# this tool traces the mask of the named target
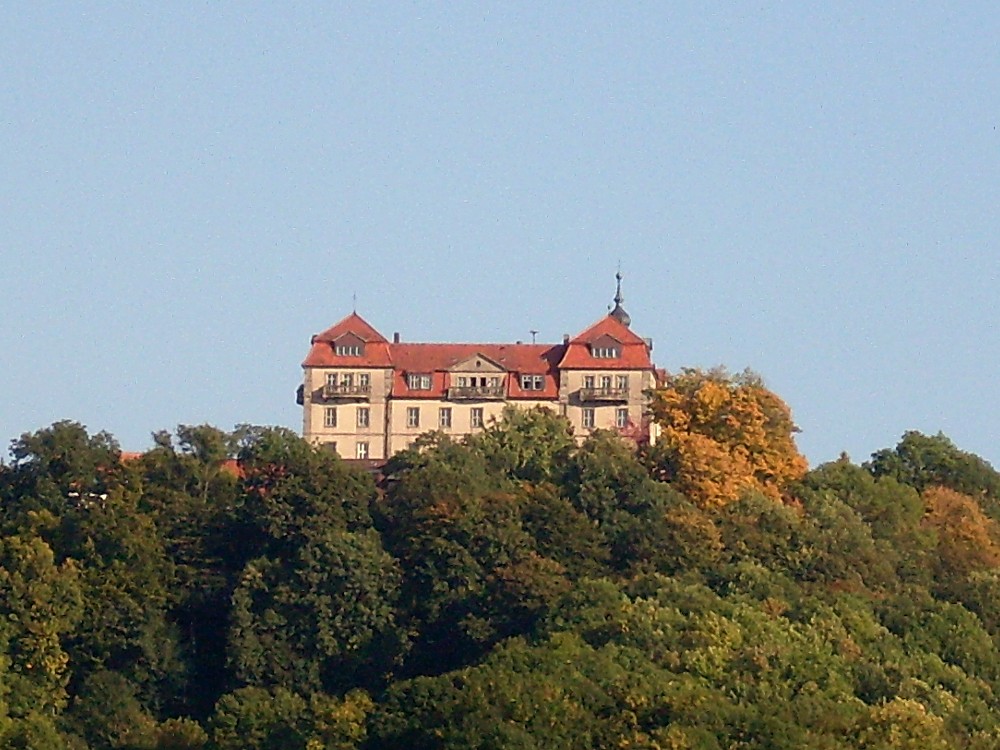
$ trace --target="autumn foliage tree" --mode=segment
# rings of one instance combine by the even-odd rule
[[[649,449],[647,457],[659,478],[668,481],[702,507],[721,507],[736,500],[748,491],[757,491],[777,501],[787,483],[804,476],[808,464],[796,447],[793,436],[797,430],[788,407],[778,396],[764,386],[759,376],[747,371],[732,376],[723,369],[709,370],[686,369],[670,377],[652,394],[651,415],[660,428],[660,435],[655,446]]]

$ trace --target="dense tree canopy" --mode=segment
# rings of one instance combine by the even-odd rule
[[[789,408],[777,395],[765,388],[759,376],[749,372],[732,375],[721,369],[708,371],[688,369],[670,377],[653,394],[651,413],[660,430],[660,437],[650,452],[650,460],[662,478],[675,484],[678,489],[702,507],[717,507],[734,501],[750,490],[777,500],[788,483],[801,477],[808,466],[794,444],[793,435],[796,430]]]
[[[1000,747],[1000,531],[996,519],[997,475],[987,463],[940,437],[906,433],[900,444],[859,467],[846,458],[805,472],[787,407],[753,377],[691,371],[674,378],[654,396],[654,415],[664,428],[662,444],[645,450],[613,433],[599,431],[578,442],[562,418],[545,410],[511,413],[470,440],[429,433],[373,476],[281,429],[242,426],[229,433],[203,424],[156,433],[152,450],[124,460],[113,438],[65,421],[13,441],[11,463],[0,471],[0,747],[69,750],[307,750],[631,748],[881,750]]]

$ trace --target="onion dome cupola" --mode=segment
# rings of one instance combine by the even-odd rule
[[[613,308],[609,313],[609,316],[614,318],[628,328],[631,321],[630,317],[622,306],[624,299],[621,290],[622,275],[619,271],[616,275],[617,287],[616,294],[613,300],[615,304]]]

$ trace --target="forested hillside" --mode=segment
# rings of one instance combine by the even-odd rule
[[[910,433],[860,466],[845,458],[808,471],[792,440],[794,428],[786,406],[754,377],[692,372],[672,378],[652,400],[663,438],[652,448],[600,431],[578,445],[564,420],[544,410],[517,412],[464,442],[429,433],[374,477],[282,429],[242,427],[230,434],[204,425],[155,434],[155,448],[124,459],[113,437],[65,421],[14,440],[0,482],[0,748],[282,750],[684,748],[992,750],[1000,746],[1000,474],[940,436]]]

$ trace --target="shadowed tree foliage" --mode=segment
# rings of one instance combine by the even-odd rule
[[[0,475],[0,747],[64,750],[380,750],[384,748],[705,748],[845,750],[897,748],[993,750],[999,742],[1000,533],[992,517],[993,469],[945,439],[911,435],[861,468],[845,458],[801,473],[787,411],[748,376],[693,379],[670,402],[731,463],[705,463],[690,482],[668,473],[670,452],[643,454],[613,433],[596,432],[576,444],[562,420],[547,412],[512,413],[474,438],[456,442],[441,434],[427,434],[385,466],[379,480],[283,429],[243,426],[229,434],[203,424],[155,434],[152,450],[123,460],[112,437],[65,422],[14,441],[15,458]],[[789,439],[784,448],[760,447],[770,430]],[[712,486],[731,495],[697,495]]]

